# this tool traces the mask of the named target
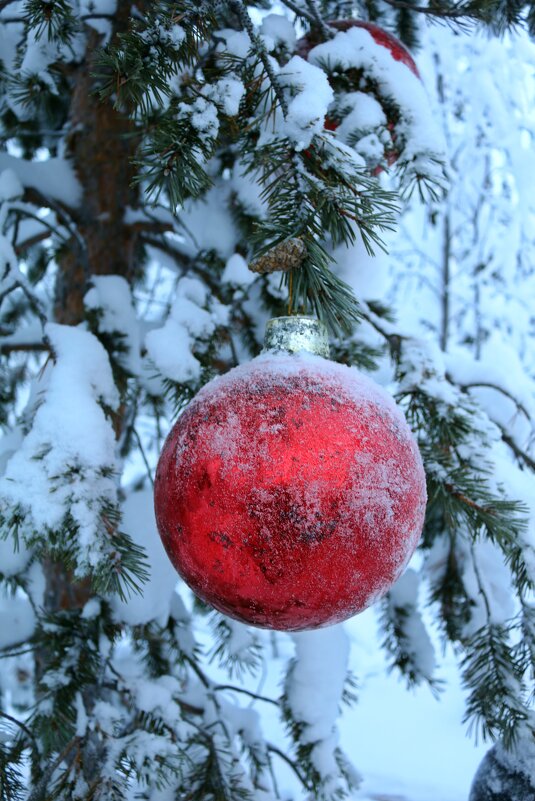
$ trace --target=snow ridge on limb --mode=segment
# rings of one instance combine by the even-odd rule
[[[409,687],[426,681],[433,690],[438,691],[440,683],[435,677],[436,660],[433,645],[423,622],[418,606],[418,591],[421,577],[410,567],[398,580],[387,594],[382,605],[381,616],[381,625],[385,632],[383,644],[391,658],[392,667],[397,667],[406,678]]]
[[[44,205],[49,200],[59,202],[69,209],[76,208],[81,198],[81,188],[71,164],[67,159],[59,158],[51,158],[44,161],[30,162],[25,159],[15,157],[5,153],[0,153],[0,170],[12,170],[24,188],[29,190],[30,199],[36,202],[40,202]],[[31,190],[36,190],[33,199]]]
[[[336,724],[343,702],[355,701],[353,677],[348,673],[349,641],[342,624],[330,628],[291,634],[295,647],[295,656],[289,666],[282,699],[283,711],[288,729],[293,740],[298,760],[306,787],[321,801],[340,798],[359,786],[361,777],[338,745],[339,736]]]
[[[36,399],[31,426],[19,450],[9,459],[0,489],[2,526],[4,531],[31,546],[67,559],[77,577],[92,576],[100,591],[115,590],[122,595],[138,586],[136,578],[144,576],[142,553],[118,528],[119,514],[117,503],[117,463],[114,431],[108,415],[117,409],[119,399],[105,350],[92,334],[81,329],[48,323],[45,330],[54,355],[35,385],[34,395]]]

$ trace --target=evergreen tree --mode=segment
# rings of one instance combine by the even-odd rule
[[[395,310],[352,289],[347,264],[357,257],[364,267],[395,230],[402,205],[416,202],[446,226],[448,181],[463,155],[451,151],[450,163],[418,77],[363,31],[361,51],[348,53],[348,35],[330,22],[354,16],[377,22],[417,48],[427,20],[481,26],[494,35],[519,24],[534,28],[533,8],[521,2],[437,2],[420,7],[400,0],[370,2],[284,2],[286,14],[270,14],[270,2],[124,2],[120,0],[0,1],[1,50],[0,255],[0,347],[2,351],[0,525],[2,699],[0,709],[0,799],[188,799],[192,801],[278,798],[280,767],[289,767],[308,797],[332,800],[358,787],[359,775],[337,743],[339,705],[354,699],[354,681],[347,671],[348,641],[342,627],[291,635],[295,649],[279,699],[266,696],[249,679],[262,671],[282,640],[230,620],[193,601],[188,605],[157,539],[152,509],[153,468],[170,424],[206,380],[257,354],[267,316],[312,312],[328,323],[337,360],[368,370],[382,368],[418,439],[427,472],[429,502],[421,547],[423,570],[409,569],[381,604],[385,651],[409,682],[436,685],[431,647],[418,604],[418,586],[423,579],[445,639],[456,645],[468,694],[467,722],[513,749],[519,733],[534,727],[529,695],[535,650],[534,557],[527,506],[518,488],[531,481],[534,464],[525,430],[533,418],[529,401],[498,376],[491,381],[525,418],[522,432],[495,415],[475,389],[486,381],[470,361],[456,372],[448,359],[450,310],[444,313],[436,345],[395,323]],[[285,727],[286,742],[269,741],[258,709],[275,709]],[[495,319],[473,333],[476,357]],[[497,155],[482,126],[487,168]],[[503,604],[502,584],[513,587],[514,599]]]

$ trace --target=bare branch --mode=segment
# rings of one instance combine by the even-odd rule
[[[17,352],[35,352],[50,351],[50,347],[47,343],[43,342],[19,343],[14,342],[12,343],[9,342],[5,343],[0,342],[0,352],[6,354]]]
[[[37,741],[32,732],[28,729],[26,725],[17,719],[13,717],[4,711],[0,710],[0,716],[8,720],[15,725],[21,729],[26,735],[29,740],[32,744],[32,748],[37,750]]]
[[[317,6],[316,0],[305,0],[315,24],[319,29],[324,39],[329,40],[335,35],[336,31],[329,27],[325,22]]]
[[[291,10],[297,15],[307,20],[311,23],[314,23],[314,17],[306,10],[301,7],[296,3],[291,0],[281,0],[282,4]]]

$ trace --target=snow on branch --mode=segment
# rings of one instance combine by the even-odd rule
[[[63,555],[73,566],[76,577],[92,575],[101,589],[124,591],[125,586],[135,587],[135,576],[144,577],[140,549],[118,531],[117,484],[118,464],[116,454],[115,437],[110,415],[118,406],[119,400],[106,351],[93,335],[83,329],[48,323],[45,330],[54,354],[54,361],[49,360],[35,383],[34,395],[36,399],[32,425],[18,450],[7,463],[5,475],[0,482],[0,520],[4,531],[21,538],[25,544]]]
[[[286,680],[283,707],[288,727],[296,745],[299,764],[315,793],[314,797],[318,799],[330,799],[344,791],[345,787],[356,787],[360,782],[360,776],[339,748],[339,735],[336,723],[339,716],[348,677],[349,640],[342,626],[338,625],[325,629],[296,633],[292,635],[295,645],[295,658],[290,664]]]
[[[66,159],[53,157],[43,161],[30,161],[12,156],[6,153],[0,153],[0,171],[8,169],[12,170],[18,179],[25,188],[36,190],[39,194],[42,204],[46,204],[47,198],[58,202],[71,209],[77,207],[81,200],[82,189],[70,164]]]
[[[433,674],[436,665],[433,645],[423,622],[418,606],[419,575],[413,570],[409,568],[393,586],[387,595],[383,604],[382,624],[386,632],[384,644],[392,659],[393,665],[399,668],[408,681],[409,686],[426,680],[432,688],[438,686]]]

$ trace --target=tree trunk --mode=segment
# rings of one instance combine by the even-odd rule
[[[122,114],[113,108],[111,102],[100,100],[91,74],[94,70],[95,51],[99,44],[99,35],[92,30],[88,36],[86,59],[74,73],[68,142],[68,151],[83,191],[81,206],[72,212],[78,236],[74,236],[60,258],[56,289],[55,316],[57,321],[66,324],[78,324],[83,318],[83,300],[91,275],[121,275],[131,282],[136,270],[136,249],[139,234],[133,226],[124,221],[127,208],[137,206],[138,190],[131,185],[136,171],[132,162],[137,142],[132,123]]]
[[[55,294],[54,317],[60,324],[77,325],[84,319],[84,296],[90,286],[90,278],[94,275],[121,275],[130,283],[135,275],[139,231],[124,219],[128,207],[137,207],[138,189],[131,185],[136,172],[133,162],[137,141],[132,122],[113,107],[111,100],[102,101],[97,92],[94,78],[95,60],[101,37],[96,31],[88,29],[86,58],[71,74],[72,88],[67,152],[82,188],[82,198],[79,206],[69,211],[73,234],[68,244],[59,255]],[[44,565],[46,577],[45,607],[50,611],[83,607],[90,595],[90,580],[74,583],[72,573],[59,563],[47,559]],[[122,4],[115,17],[115,33],[127,27],[130,8],[127,4]],[[117,436],[121,428],[120,418],[116,423]]]

